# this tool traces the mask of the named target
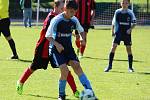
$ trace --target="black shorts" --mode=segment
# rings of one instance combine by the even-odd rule
[[[85,32],[88,33],[88,31],[90,27],[91,26],[87,24],[83,24],[82,27],[83,27]]]
[[[117,43],[116,44],[120,45],[120,42],[123,41],[124,43],[124,45],[128,45],[131,46],[132,45],[131,36],[131,35],[118,36],[116,35],[113,41],[113,43]]]
[[[9,37],[10,35],[10,28],[9,30],[10,24],[10,19],[8,18],[3,18],[5,19],[1,19],[0,22],[0,35],[2,31],[2,33],[5,37]]]
[[[36,51],[34,57],[33,61],[31,65],[31,69],[33,70],[42,69],[46,70],[47,69],[49,62],[51,64],[52,68],[58,68],[58,67],[54,65],[52,57],[50,56],[46,58],[42,57],[41,53],[40,53]]]
[[[84,31],[84,32],[88,33],[88,31],[90,27],[90,25],[86,24],[82,24],[84,25],[80,25],[83,27]],[[75,34],[78,34],[78,31],[75,31]]]
[[[50,62],[49,58],[44,58],[40,56],[35,55],[33,61],[31,65],[31,69],[34,70],[38,69],[42,69],[46,70],[48,66],[49,60]]]

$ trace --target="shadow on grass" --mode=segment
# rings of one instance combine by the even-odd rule
[[[33,61],[31,60],[22,59],[18,58],[20,59],[0,59],[0,61],[17,61],[31,63]],[[80,59],[87,59],[100,60],[104,60],[108,61],[108,59],[95,57],[84,56]],[[129,60],[121,59],[114,59],[114,61],[127,62]],[[133,60],[133,62],[140,62],[141,63],[145,61],[143,61],[137,60]]]
[[[110,73],[110,72],[114,73],[126,73],[133,74],[131,73],[135,74],[148,75],[150,75],[150,72],[131,72],[133,73],[129,72],[117,71],[111,71],[109,72],[105,72],[106,73]]]
[[[33,60],[28,60],[22,59],[18,59],[18,61],[23,62],[31,63],[32,61]]]
[[[32,60],[28,60],[22,59],[18,58],[20,59],[0,59],[0,61],[17,61],[30,63],[32,62]]]
[[[44,96],[32,94],[25,94],[23,95],[30,96],[41,98],[46,98],[57,99],[56,97]]]
[[[95,57],[83,56],[83,60],[84,58],[89,59],[102,60],[107,60],[109,59]],[[114,59],[114,61],[116,61],[125,62],[129,60],[119,59]],[[133,62],[140,62],[141,63],[145,61],[143,61],[137,60],[133,60]]]
[[[137,74],[148,75],[150,75],[150,72],[137,72]]]
[[[25,94],[23,95],[30,96],[31,96],[39,98],[48,98],[52,100],[53,98],[53,100],[57,100],[59,98],[55,97],[45,96],[32,94]],[[65,99],[68,100],[78,100],[76,99]]]
[[[0,59],[0,61],[17,61],[30,63],[32,62],[32,60],[28,60],[22,59],[18,58],[20,59]]]
[[[117,71],[111,71],[109,72],[118,73],[125,73],[127,72]]]

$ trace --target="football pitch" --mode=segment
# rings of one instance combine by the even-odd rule
[[[100,27],[89,31],[88,36],[88,43],[85,53],[84,58],[80,59],[81,64],[83,69],[87,76],[90,80],[96,95],[101,100],[150,100],[150,26],[137,26],[132,33],[132,41],[133,45],[132,48],[134,59],[133,65],[135,70],[135,73],[128,73],[128,66],[127,55],[125,47],[122,42],[116,51],[115,58],[113,65],[113,69],[107,73],[102,71],[104,70],[108,63],[108,56],[112,42],[111,32],[109,28],[102,28]],[[39,70],[32,74],[26,82],[24,86],[24,90],[22,95],[18,95],[16,91],[16,82],[25,69],[31,64],[33,57],[35,45],[37,40],[38,40],[41,27],[37,27],[33,26],[32,28],[25,28],[22,26],[11,26],[11,30],[12,36],[15,40],[18,53],[20,60],[11,60],[9,59],[11,55],[11,51],[7,42],[1,33],[0,40],[0,100],[57,100],[58,94],[58,81],[60,74],[59,69],[52,69],[50,65],[47,70]],[[68,83],[66,87],[67,100],[79,100],[74,97]],[[73,70],[70,68],[71,71],[74,76],[77,87],[79,91],[84,90]],[[74,36],[73,38],[73,44],[76,51],[74,40]]]

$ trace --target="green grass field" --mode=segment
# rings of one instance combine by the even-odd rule
[[[128,68],[127,55],[123,44],[118,47],[116,53],[112,71],[108,73],[103,72],[104,68],[107,66],[108,60],[107,58],[111,45],[112,38],[110,34],[110,30],[101,30],[97,29],[89,31],[88,38],[88,44],[86,49],[85,54],[83,59],[81,59],[81,64],[85,72],[90,80],[96,95],[101,100],[150,100],[150,56],[150,39],[149,41],[150,35],[150,26],[145,27],[141,27],[137,26],[132,35],[133,39],[133,47],[134,61],[133,65],[135,69],[135,73],[128,73]],[[27,81],[24,86],[24,90],[23,95],[18,95],[16,92],[16,82],[26,67],[28,67],[31,63],[33,56],[36,41],[37,41],[41,27],[26,28],[19,26],[11,26],[12,35],[16,43],[17,50],[19,55],[20,59],[19,61],[15,60],[11,60],[7,59],[11,56],[11,51],[6,40],[5,40],[3,36],[0,37],[0,96],[0,100],[57,100],[58,94],[58,85],[59,73],[60,73],[58,69],[52,69],[50,64],[48,70],[44,71],[45,70],[39,70],[34,73]],[[67,95],[67,100],[77,100],[72,94],[71,88],[67,85],[66,91]],[[73,75],[75,76],[75,80],[77,84],[78,90],[84,90],[74,72],[72,71]]]

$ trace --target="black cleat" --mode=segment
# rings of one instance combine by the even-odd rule
[[[129,72],[131,73],[135,71],[134,70],[133,68],[129,68],[128,71]]]
[[[13,59],[19,59],[18,55],[14,55],[10,58]]]
[[[64,96],[60,96],[59,95],[58,100],[67,100],[64,98],[66,98],[65,94]]]
[[[105,72],[109,72],[112,68],[113,67],[109,66],[105,68],[104,71]]]

